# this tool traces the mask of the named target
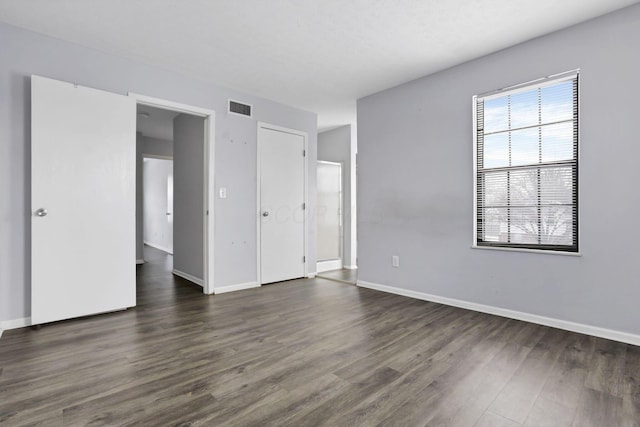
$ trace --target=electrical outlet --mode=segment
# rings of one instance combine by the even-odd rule
[[[392,267],[394,267],[398,268],[399,266],[399,256],[395,255],[393,256],[392,257]]]

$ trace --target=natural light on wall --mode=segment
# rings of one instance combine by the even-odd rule
[[[474,98],[476,131],[475,138],[475,246],[516,248],[574,252],[578,250],[578,72],[573,72],[545,79]]]

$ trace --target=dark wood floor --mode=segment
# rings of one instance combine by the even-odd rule
[[[46,426],[70,425],[345,426],[517,426],[640,426],[640,348],[578,334],[383,293],[326,280],[301,280],[216,296],[203,296],[199,288],[167,273],[170,260],[158,251],[148,250],[149,263],[139,267],[138,307],[126,311],[48,325],[37,331],[30,328],[6,331],[0,340],[0,425],[13,426],[39,424]]]

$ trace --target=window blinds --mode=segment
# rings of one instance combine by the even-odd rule
[[[573,73],[476,98],[476,245],[481,246],[492,246],[578,252],[578,74]]]

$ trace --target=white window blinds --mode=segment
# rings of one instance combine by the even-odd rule
[[[578,73],[571,73],[487,95],[475,97],[476,146],[475,203],[476,245],[578,252]]]

